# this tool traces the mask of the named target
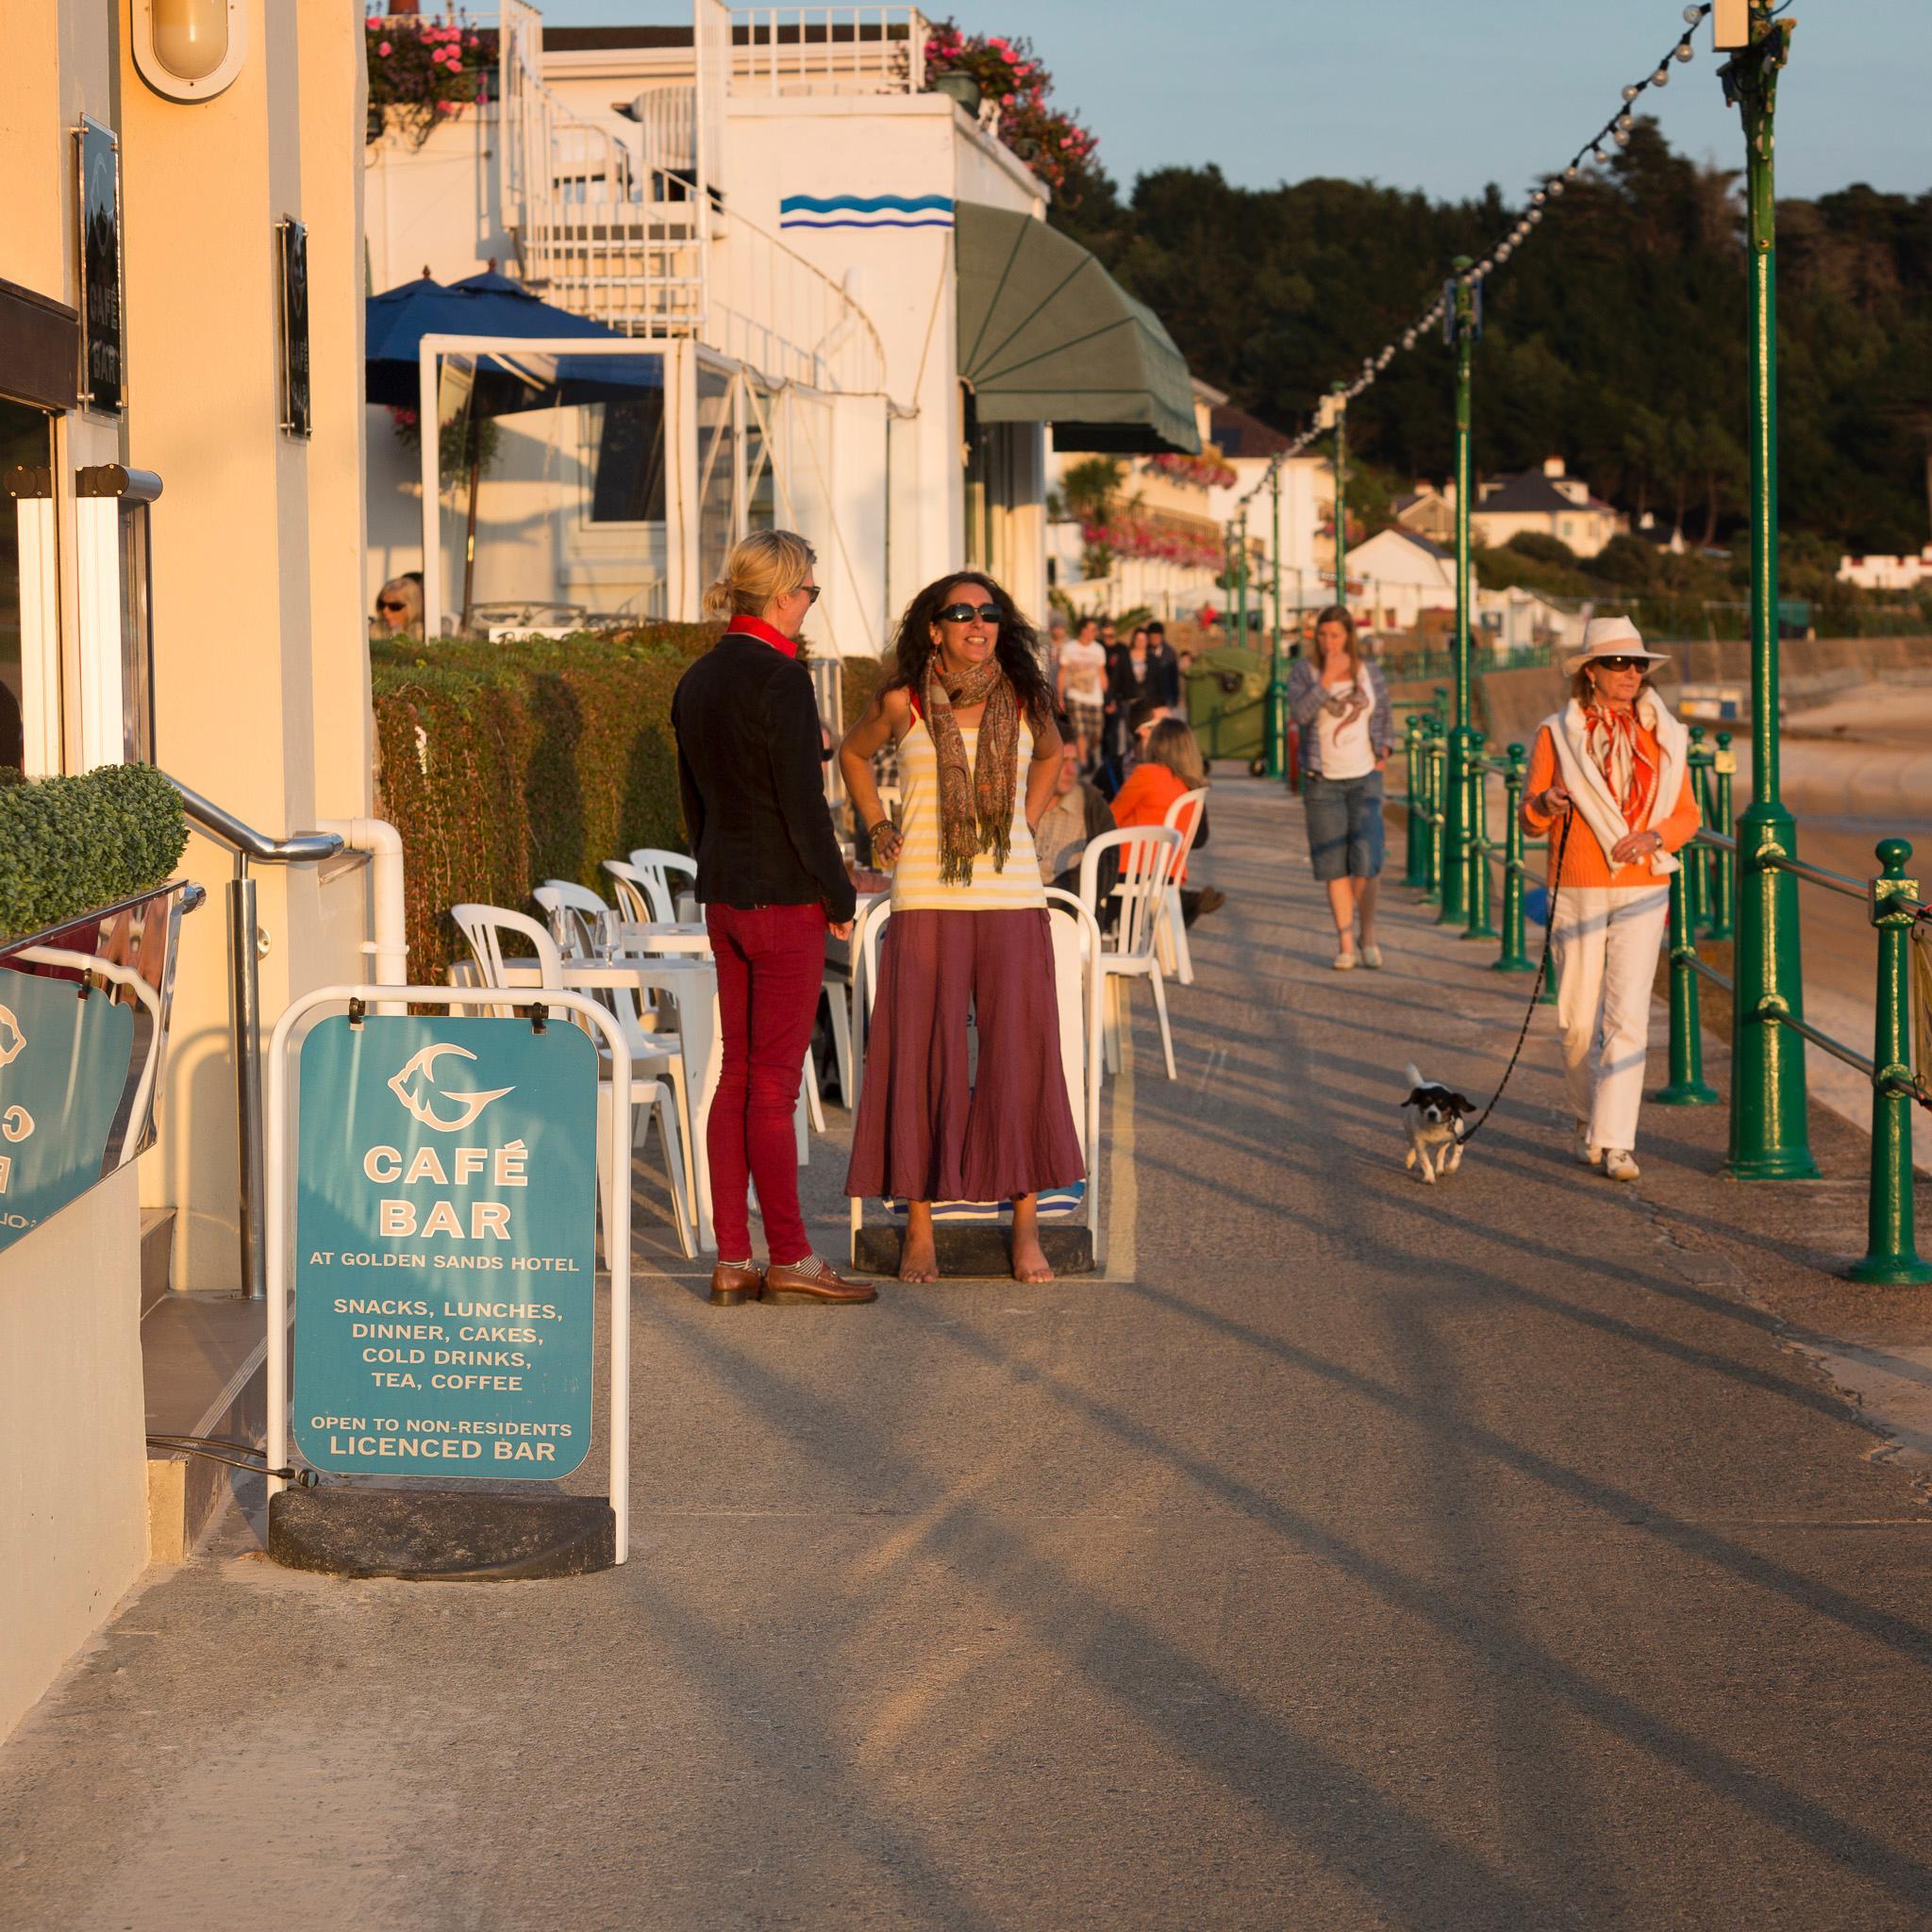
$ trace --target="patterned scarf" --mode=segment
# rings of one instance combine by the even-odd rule
[[[1634,708],[1622,712],[1593,705],[1585,707],[1585,742],[1588,753],[1600,768],[1629,828],[1634,831],[1645,827],[1659,778],[1657,763],[1642,741]]]
[[[976,853],[991,850],[996,872],[1003,872],[1008,856],[1016,791],[1019,713],[1016,694],[995,656],[956,676],[943,672],[937,648],[929,658],[922,695],[926,725],[937,751],[939,781],[941,882],[970,886]],[[970,762],[953,708],[983,703],[985,707],[978,728],[976,758]]]

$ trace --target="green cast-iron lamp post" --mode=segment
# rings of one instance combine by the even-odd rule
[[[1440,924],[1463,924],[1467,921],[1469,874],[1472,865],[1487,865],[1487,858],[1470,845],[1472,787],[1484,781],[1472,759],[1471,677],[1471,479],[1472,351],[1479,327],[1471,258],[1458,256],[1452,265],[1456,275],[1447,323],[1456,356],[1455,442],[1457,590],[1453,713],[1448,740]]]
[[[1770,0],[1750,0],[1748,41],[1721,70],[1726,99],[1740,109],[1746,142],[1749,295],[1753,801],[1737,822],[1738,865],[1730,1130],[1726,1172],[1740,1179],[1804,1178],[1817,1173],[1808,1143],[1804,1040],[1779,1017],[1804,1017],[1796,878],[1765,860],[1796,856],[1795,821],[1780,799],[1780,769],[1774,125],[1777,76],[1789,55],[1791,23],[1774,19]]]

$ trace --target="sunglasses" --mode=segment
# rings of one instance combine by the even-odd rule
[[[391,612],[398,613],[406,611],[408,607],[405,602],[382,600],[378,602],[377,608],[385,612]]]
[[[1591,664],[1604,669],[1616,672],[1647,669],[1650,659],[1645,658],[1624,656],[1595,658],[1591,660]]]
[[[807,596],[808,605],[815,604],[821,593],[822,587],[813,584],[809,585],[802,585],[796,588]]]
[[[938,614],[940,621],[958,624],[967,624],[976,619],[983,623],[997,625],[1000,620],[1000,610],[996,605],[989,603],[976,606],[961,603],[943,608]]]

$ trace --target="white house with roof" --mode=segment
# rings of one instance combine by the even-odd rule
[[[1456,602],[1456,576],[1454,553],[1402,525],[1390,525],[1348,551],[1348,606],[1361,626],[1376,633],[1414,630],[1425,612],[1454,612]]]
[[[1469,515],[1474,541],[1489,548],[1504,545],[1515,535],[1530,531],[1558,540],[1583,559],[1597,555],[1615,535],[1628,533],[1629,519],[1610,505],[1593,496],[1584,479],[1568,475],[1563,458],[1552,456],[1539,470],[1483,481]]]
[[[1865,555],[1861,556],[1842,555],[1836,575],[1838,580],[1870,591],[1914,591],[1932,582],[1932,544],[1926,544],[1917,556]]]
[[[879,652],[911,592],[942,571],[973,562],[1003,577],[1026,610],[1045,615],[1048,450],[1198,454],[1200,443],[1188,373],[1164,326],[1045,218],[1049,191],[997,136],[997,116],[927,86],[925,16],[906,6],[728,9],[717,0],[695,0],[691,26],[547,28],[535,7],[504,0],[497,101],[435,127],[422,143],[391,130],[366,151],[365,198],[371,290],[391,290],[425,272],[446,284],[496,265],[550,304],[608,324],[656,374],[655,399],[526,411],[495,419],[476,491],[475,563],[466,573],[469,490],[462,464],[425,462],[379,408],[370,410],[370,587],[429,558],[429,604],[449,621],[575,624],[597,616],[697,617],[701,591],[738,535],[777,523],[801,529],[819,550],[819,645],[840,655]],[[447,344],[427,374],[440,421],[457,419],[478,358],[515,360],[515,351]],[[424,518],[425,475],[440,503]]]

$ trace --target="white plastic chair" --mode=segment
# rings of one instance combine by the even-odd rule
[[[1174,863],[1174,876],[1161,909],[1159,944],[1164,970],[1174,973],[1178,984],[1191,986],[1194,976],[1180,894],[1180,881],[1197,837],[1208,796],[1208,787],[1188,791],[1168,808],[1163,821],[1166,827],[1180,832],[1183,842]]]
[[[609,950],[619,920],[617,914],[597,893],[572,881],[551,877],[533,891],[532,897],[542,913],[565,960],[591,960]]]
[[[1121,982],[1143,977],[1151,984],[1160,1029],[1166,1072],[1170,1081],[1176,1078],[1162,968],[1157,941],[1160,918],[1183,842],[1180,833],[1166,827],[1133,826],[1102,833],[1087,844],[1080,862],[1079,897],[1103,928],[1102,970],[1108,981],[1105,1041],[1108,1071],[1117,1073],[1120,1061],[1119,1035],[1123,1018]],[[1112,893],[1116,913],[1113,933],[1107,935],[1097,889],[1101,857],[1111,849],[1119,854],[1120,876]]]
[[[1091,911],[1073,893],[1048,887],[1061,1064],[1088,1178],[1077,1191],[1041,1198],[1040,1213],[1044,1220],[1080,1219],[1099,1240],[1099,1198],[1098,1161],[1104,979],[1102,933]],[[866,909],[853,937],[854,1030],[868,1037],[878,980],[878,946],[891,909],[890,900],[881,899]],[[995,1219],[999,1204],[935,1203],[936,1221]],[[850,1199],[851,1257],[855,1262],[864,1203],[857,1197]],[[855,1056],[862,1069],[863,1049]]]
[[[506,908],[468,903],[451,907],[451,915],[465,938],[484,985],[499,987],[539,985],[552,990],[591,990],[630,994],[610,1002],[635,1055],[629,1099],[634,1111],[634,1144],[641,1144],[653,1118],[658,1126],[678,1239],[687,1259],[695,1257],[691,1208],[691,1178],[672,1089],[654,1074],[670,1072],[673,1058],[679,1062],[675,1078],[683,1081],[681,1045],[646,1034],[639,1019],[636,1002],[645,991],[646,972],[625,966],[565,963],[555,941],[539,922]],[[600,1141],[608,1137],[612,1114],[608,1074],[600,1082],[598,1126]],[[512,934],[529,944],[535,959],[505,957],[503,936]],[[608,1241],[609,1207],[602,1162],[599,1166],[600,1218]]]
[[[673,908],[673,918],[683,918],[682,904],[688,897],[694,905],[697,874],[696,859],[683,854],[659,848],[636,848],[627,853],[627,861],[636,872],[656,883],[664,903]]]
[[[681,1122],[687,1183],[694,1208],[700,1246],[709,1247],[710,1196],[704,1137],[698,1129],[703,1108],[694,1111],[689,1075],[692,1065],[698,1070],[701,1098],[708,1091],[707,1079],[715,1084],[717,1069],[707,1061],[720,1050],[714,985],[703,1008],[692,1007],[685,975],[694,962],[688,955],[668,958],[651,955],[645,943],[631,944],[636,932],[592,891],[570,881],[550,878],[533,891],[567,964],[623,964],[627,971],[621,991],[637,982],[676,1008],[672,1030],[661,1030],[657,1012],[635,1014],[631,1033],[649,1032],[648,1042],[632,1038],[633,1051],[641,1062],[664,1058],[667,1051],[694,1039],[699,1049],[695,1054],[676,1053],[664,1069],[672,1082]],[[624,1021],[629,1002],[603,1001]]]
[[[611,876],[621,912],[625,920],[640,924],[676,923],[674,897],[659,875],[638,868],[625,860],[606,859],[602,869]]]

